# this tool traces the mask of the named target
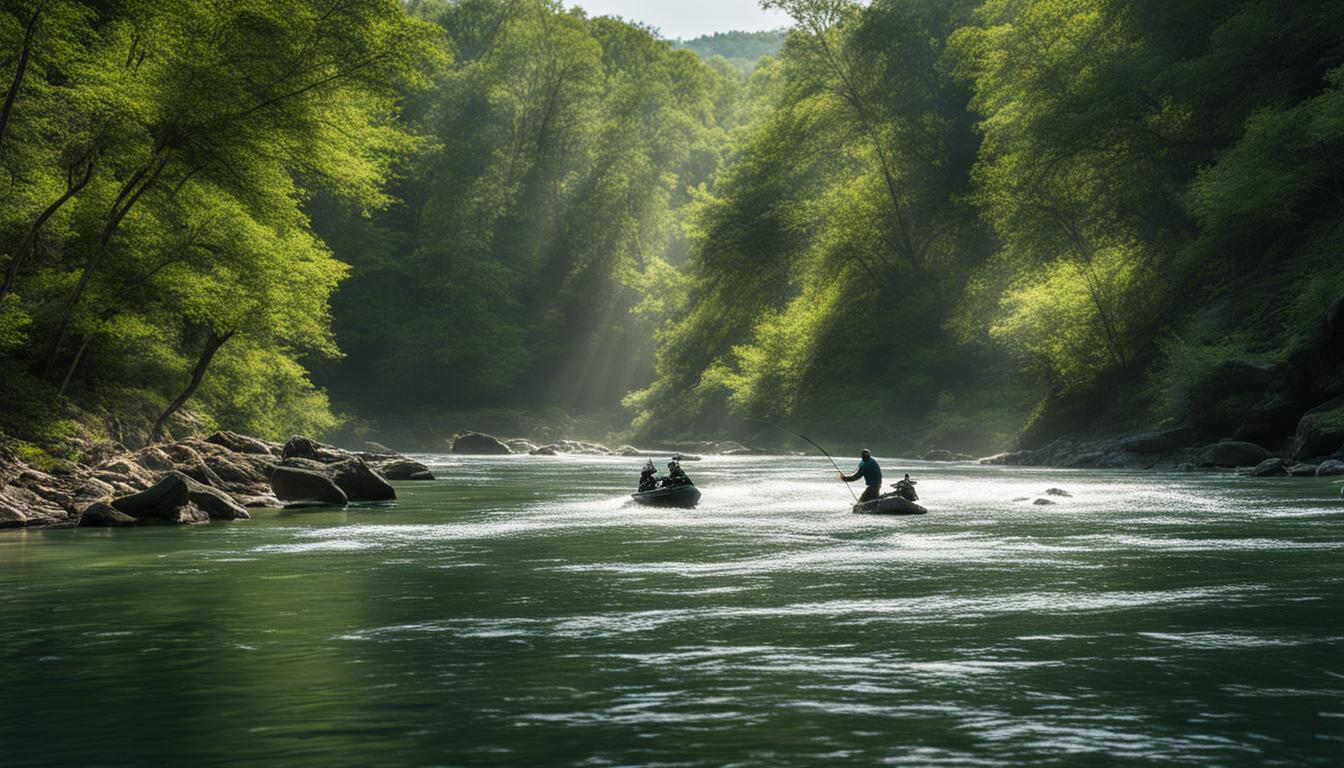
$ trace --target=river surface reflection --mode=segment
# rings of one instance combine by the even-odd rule
[[[1337,765],[1344,754],[1344,509],[1337,482],[1212,475],[1030,470],[883,460],[888,475],[914,472],[930,516],[876,519],[848,514],[849,498],[823,459],[718,458],[685,465],[705,494],[698,510],[650,510],[627,503],[642,459],[428,457],[442,481],[398,484],[399,502],[335,512],[261,513],[254,522],[176,529],[50,531],[0,534],[0,714],[0,765],[314,765],[358,765],[1063,765],[1156,762],[1197,765]],[[1053,507],[1029,504],[1053,486],[1070,492]]]

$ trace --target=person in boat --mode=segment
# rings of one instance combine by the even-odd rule
[[[638,491],[644,492],[656,489],[659,483],[656,468],[652,461],[648,460],[641,474]]]
[[[911,502],[917,502],[919,497],[915,489],[917,482],[911,479],[909,474],[907,473],[904,478],[893,485],[896,493],[899,497]]]
[[[668,473],[662,482],[662,487],[667,488],[675,487],[692,484],[690,479],[682,469],[677,458],[673,458],[668,465]]]
[[[853,482],[861,478],[864,480],[866,487],[863,493],[859,498],[859,503],[864,503],[879,497],[881,492],[882,474],[880,467],[877,462],[873,459],[869,450],[865,449],[861,452],[861,461],[855,473],[847,476],[842,473],[841,478],[846,482]]]

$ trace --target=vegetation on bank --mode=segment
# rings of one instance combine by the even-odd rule
[[[1065,434],[1169,424],[1215,439],[1256,426],[1270,443],[1302,412],[1344,391],[1344,369],[1321,316],[1344,288],[1344,14],[1327,0],[1288,4],[1251,0],[1138,5],[1117,0],[767,0],[796,19],[789,33],[725,34],[674,45],[644,28],[540,0],[258,0],[239,3],[15,0],[0,16],[0,428],[60,461],[100,438],[138,446],[158,433],[224,427],[279,440],[290,434],[450,434],[465,426],[594,438],[757,437],[741,416],[783,419],[817,436],[858,436],[875,447],[935,446],[983,452]]]

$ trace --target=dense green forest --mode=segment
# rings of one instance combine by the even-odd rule
[[[773,31],[751,32],[732,31],[716,33],[678,42],[678,46],[695,52],[705,59],[721,56],[741,69],[748,70],[754,66],[757,61],[767,56],[777,56],[784,44],[788,33],[786,29]]]
[[[1167,4],[1080,0],[766,0],[796,20],[781,50],[748,68],[732,65],[772,46],[769,36],[723,35],[681,48],[644,28],[541,0],[180,0],[6,0],[0,18],[0,399],[0,430],[49,449],[104,437],[135,445],[157,434],[221,426],[258,434],[390,435],[427,444],[460,427],[623,432],[635,439],[752,436],[738,417],[781,418],[828,436],[857,436],[876,446],[938,446],[983,452],[1069,433],[1187,425],[1219,438],[1241,429],[1258,396],[1225,389],[1229,360],[1286,367],[1289,390],[1262,438],[1273,443],[1303,410],[1344,392],[1344,378],[1322,317],[1344,288],[1344,7],[1330,1],[1206,0]]]

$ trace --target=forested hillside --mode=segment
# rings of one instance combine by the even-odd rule
[[[0,12],[0,398],[0,429],[49,448],[78,437],[140,443],[160,433],[222,426],[275,438],[294,432],[432,440],[490,419],[627,433],[636,439],[754,437],[739,417],[782,418],[809,430],[895,448],[933,446],[983,452],[1060,435],[1164,426],[1280,443],[1304,410],[1344,393],[1338,340],[1344,272],[1344,5],[1243,0],[1140,4],[1112,0],[768,0],[796,20],[777,56],[770,35],[723,34],[677,46],[640,27],[540,0],[251,0],[239,3],[17,0]]]
[[[718,32],[679,42],[678,46],[695,52],[706,60],[719,55],[742,69],[750,69],[756,62],[765,57],[777,55],[782,48],[787,37],[787,30],[775,30],[758,32],[744,32],[740,31]]]
[[[1290,436],[1302,411],[1344,391],[1336,341],[1326,342],[1325,311],[1344,288],[1344,215],[1340,160],[1344,146],[1344,9],[1339,3],[1203,2],[1140,5],[1109,0],[1002,2],[878,0],[863,10],[852,3],[779,0],[798,22],[770,79],[769,109],[733,142],[732,160],[697,210],[689,302],[661,336],[657,383],[631,398],[643,433],[712,430],[737,415],[782,416],[831,434],[860,434],[886,444],[942,444],[980,450],[1066,434],[1159,425],[1196,427],[1209,440],[1241,433],[1272,445]]]

